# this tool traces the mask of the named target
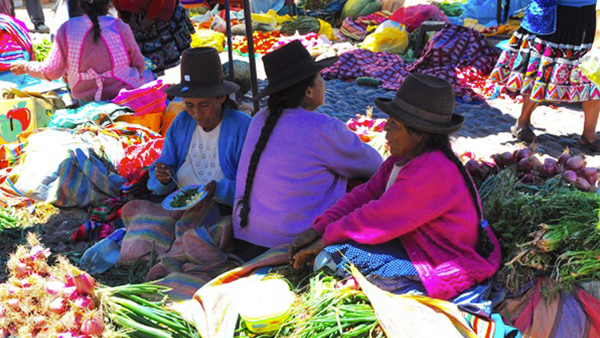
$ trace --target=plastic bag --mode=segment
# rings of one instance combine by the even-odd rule
[[[388,27],[379,32],[374,33],[368,36],[364,41],[361,48],[376,52],[388,52],[398,54],[403,54],[408,45],[408,34],[404,26],[402,25],[397,28]]]
[[[196,32],[192,37],[191,48],[204,47],[211,47],[217,49],[218,52],[222,52],[224,48],[225,38],[225,34],[208,29],[201,29]]]
[[[320,35],[324,35],[330,40],[335,40],[335,37],[333,29],[331,25],[327,22],[320,19],[318,19],[318,20],[320,24],[320,29],[318,33]]]
[[[584,76],[585,76],[592,82],[598,86],[600,86],[600,49],[593,48],[581,58],[581,62],[579,68]]]
[[[225,33],[226,31],[226,21],[219,16],[215,16],[214,15],[213,20],[210,26],[210,29],[218,32]]]
[[[437,21],[450,22],[446,16],[437,6],[431,5],[419,5],[399,9],[390,16],[390,19],[403,24],[406,26],[406,30],[410,33],[421,26],[422,23],[426,21]]]
[[[497,13],[497,0],[467,0],[463,6],[463,13],[461,16],[462,19],[469,18],[475,19],[484,26],[493,26],[498,25],[497,18],[496,19]],[[512,9],[512,3],[511,6]]]

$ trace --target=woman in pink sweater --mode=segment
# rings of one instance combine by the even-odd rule
[[[317,256],[315,264],[330,267],[342,276],[347,263],[352,263],[369,279],[382,288],[395,293],[415,292],[446,300],[454,297],[473,286],[491,277],[499,267],[500,253],[497,240],[483,219],[477,191],[469,175],[450,147],[448,135],[460,128],[464,121],[462,116],[454,113],[454,92],[451,85],[442,79],[420,74],[411,74],[405,81],[393,100],[377,99],[375,104],[390,116],[386,124],[387,137],[392,156],[384,162],[377,173],[367,182],[346,195],[314,221],[312,228],[296,237],[290,249],[290,261],[294,268],[300,269]]]
[[[123,21],[107,16],[109,0],[79,0],[79,4],[85,15],[70,19],[59,28],[55,42],[45,62],[24,62],[14,63],[11,67],[11,71],[17,75],[28,74],[35,77],[47,80],[55,80],[65,76],[73,98],[84,102],[101,101],[106,101],[114,99],[121,89],[136,89],[144,83],[141,76],[145,66],[144,60],[130,29]]]

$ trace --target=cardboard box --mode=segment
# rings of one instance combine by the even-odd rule
[[[0,144],[5,144],[18,143],[20,133],[29,132],[39,128],[43,128],[47,127],[53,113],[57,109],[62,109],[66,106],[60,97],[43,95],[36,93],[28,93],[20,92],[15,90],[18,97],[12,99],[0,100]]]

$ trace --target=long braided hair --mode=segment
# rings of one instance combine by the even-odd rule
[[[99,23],[98,17],[100,16],[107,15],[108,11],[109,4],[109,0],[94,0],[91,2],[84,0],[80,0],[79,3],[81,10],[89,17],[92,22],[93,26],[92,30],[94,35],[92,36],[95,44],[101,36],[101,29]]]
[[[426,133],[415,129],[405,124],[404,125],[405,127],[410,134],[423,136],[425,139],[425,147],[426,151],[430,151],[439,150],[458,168],[471,195],[473,203],[476,209],[478,219],[481,223],[483,220],[483,213],[478,200],[478,194],[475,188],[475,185],[471,177],[462,163],[451,148],[448,134],[440,134]],[[478,225],[478,240],[475,249],[478,254],[484,258],[488,258],[494,250],[494,246],[487,232],[481,224]]]
[[[267,103],[269,114],[261,131],[261,133],[250,159],[243,198],[237,203],[240,208],[240,226],[245,228],[248,224],[250,209],[250,196],[260,158],[275,127],[284,110],[290,108],[296,108],[302,104],[305,96],[306,90],[310,87],[314,85],[316,79],[319,74],[315,75],[292,86],[270,95]]]

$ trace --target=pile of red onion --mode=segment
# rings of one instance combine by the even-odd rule
[[[567,150],[557,159],[547,157],[542,162],[528,147],[514,152],[506,152],[492,156],[494,163],[479,162],[473,159],[466,162],[464,165],[476,182],[483,182],[490,174],[494,174],[503,169],[509,167],[515,167],[522,182],[527,183],[540,183],[561,174],[565,182],[573,185],[579,189],[585,191],[595,192],[597,190],[598,174],[598,169],[587,167],[585,159],[582,155],[570,156]]]

